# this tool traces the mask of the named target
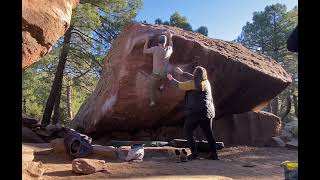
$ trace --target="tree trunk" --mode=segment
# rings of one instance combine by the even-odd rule
[[[52,124],[57,124],[60,120],[60,105],[61,95],[62,85],[62,81],[60,87],[59,85],[58,93],[55,99],[54,106],[54,112],[52,120]]]
[[[71,92],[72,94],[71,89],[70,83],[68,80],[68,84],[66,88],[67,100],[67,108],[68,116],[69,120],[72,120],[73,118],[72,107],[72,103]]]
[[[47,101],[46,106],[44,111],[42,120],[41,124],[46,125],[50,124],[50,121],[52,113],[56,99],[56,95],[57,96],[59,92],[60,86],[62,86],[63,72],[69,51],[70,41],[71,37],[71,33],[73,28],[71,25],[68,30],[66,32],[64,36],[64,38],[63,47],[60,55],[58,64],[54,79],[50,93],[50,94]]]
[[[282,116],[281,117],[282,120],[290,113],[292,104],[291,102],[291,98],[290,94],[289,94],[286,99],[286,109]]]
[[[272,108],[271,111],[274,115],[278,115],[278,97],[276,97],[272,100],[271,105]]]
[[[298,97],[295,95],[293,95],[293,101],[295,110],[295,114],[298,118]]]

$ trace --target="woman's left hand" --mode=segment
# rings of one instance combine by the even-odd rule
[[[173,78],[171,74],[167,74],[167,78],[170,80],[174,79]]]

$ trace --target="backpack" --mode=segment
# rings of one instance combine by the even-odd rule
[[[73,158],[82,158],[86,157],[92,153],[93,149],[91,145],[92,139],[89,137],[83,134],[81,134],[76,131],[72,129],[70,129],[66,134],[64,141],[65,148],[68,154]]]

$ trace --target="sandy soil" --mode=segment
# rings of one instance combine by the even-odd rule
[[[235,179],[248,180],[259,179],[272,180],[283,179],[283,170],[280,166],[281,162],[286,160],[295,161],[298,159],[298,150],[290,150],[283,148],[267,148],[243,147],[239,147],[225,148],[219,152],[221,161],[203,160],[195,160],[190,162],[180,163],[176,163],[171,161],[165,157],[146,158],[142,163],[134,162],[110,161],[106,160],[106,167],[107,171],[99,172],[89,175],[78,175],[72,172],[71,161],[67,156],[62,154],[40,155],[36,155],[34,161],[41,161],[44,163],[45,171],[43,178],[44,180],[63,179],[78,179],[137,179],[182,179]]]

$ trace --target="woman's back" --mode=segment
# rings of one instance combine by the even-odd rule
[[[212,99],[211,86],[209,81],[207,80],[201,82],[202,90],[192,90],[186,91],[185,104],[186,109],[187,113],[191,113],[204,112],[208,113],[208,114],[212,119],[215,115],[214,105]]]

